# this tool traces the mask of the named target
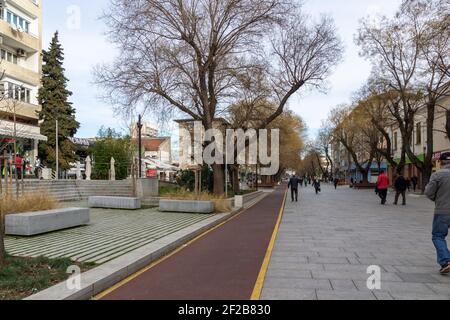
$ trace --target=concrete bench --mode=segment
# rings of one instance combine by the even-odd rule
[[[89,224],[90,220],[90,211],[86,208],[66,208],[60,209],[29,213],[7,215],[5,218],[5,231],[7,235],[24,236],[31,236],[70,228]]]
[[[255,191],[257,192],[250,193],[245,195],[235,196],[235,200],[234,202],[236,207],[239,208],[243,208],[251,202],[265,193],[261,191]]]
[[[94,208],[120,209],[129,210],[134,210],[141,209],[142,205],[141,206],[141,201],[139,198],[125,197],[98,196],[94,196],[88,198],[89,207]]]
[[[163,212],[172,212],[189,213],[210,214],[214,212],[215,207],[213,201],[206,201],[184,200],[170,200],[162,199],[159,203],[159,210]]]

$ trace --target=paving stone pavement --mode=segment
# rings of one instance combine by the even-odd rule
[[[9,254],[17,256],[30,257],[44,256],[50,258],[66,257],[75,261],[102,264],[146,245],[211,217],[211,215],[187,214],[160,212],[155,208],[135,210],[91,209],[91,221],[89,225],[30,237],[17,237],[9,236],[5,238],[5,246]],[[61,207],[87,207],[87,201],[72,203],[62,203]]]
[[[387,206],[381,206],[373,190],[353,190],[348,187],[339,187],[337,191],[331,186],[324,185],[321,195],[316,195],[311,187],[301,189],[300,203],[291,203],[289,196],[269,267],[261,299],[267,300],[450,300],[450,276],[442,276],[438,273],[439,267],[436,262],[435,250],[431,240],[431,234],[433,214],[433,204],[422,196],[408,195],[408,203],[406,207],[393,205],[393,194],[389,195]],[[378,266],[381,270],[381,290],[368,290],[367,285],[369,266]]]

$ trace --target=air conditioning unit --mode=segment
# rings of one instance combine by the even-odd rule
[[[17,56],[21,57],[25,57],[26,55],[26,54],[25,50],[21,49],[17,49]]]

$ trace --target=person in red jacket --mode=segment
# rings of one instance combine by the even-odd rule
[[[387,196],[389,185],[390,184],[389,177],[386,175],[384,170],[382,170],[377,182],[377,192],[378,194],[381,199],[381,204],[384,205],[386,204],[387,200]]]

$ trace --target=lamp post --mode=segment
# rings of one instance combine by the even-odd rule
[[[58,120],[55,116],[55,121],[56,131],[55,129],[56,134],[55,138],[56,138],[55,146],[56,156],[56,171],[55,180],[59,180],[59,125]]]
[[[141,134],[143,125],[142,124],[142,115],[140,115],[139,114],[137,127],[138,131],[138,150],[139,156],[138,154],[139,164],[139,171],[138,169],[139,179],[143,178],[142,177],[142,138]]]
[[[228,157],[227,146],[225,146],[225,197],[228,198]]]

